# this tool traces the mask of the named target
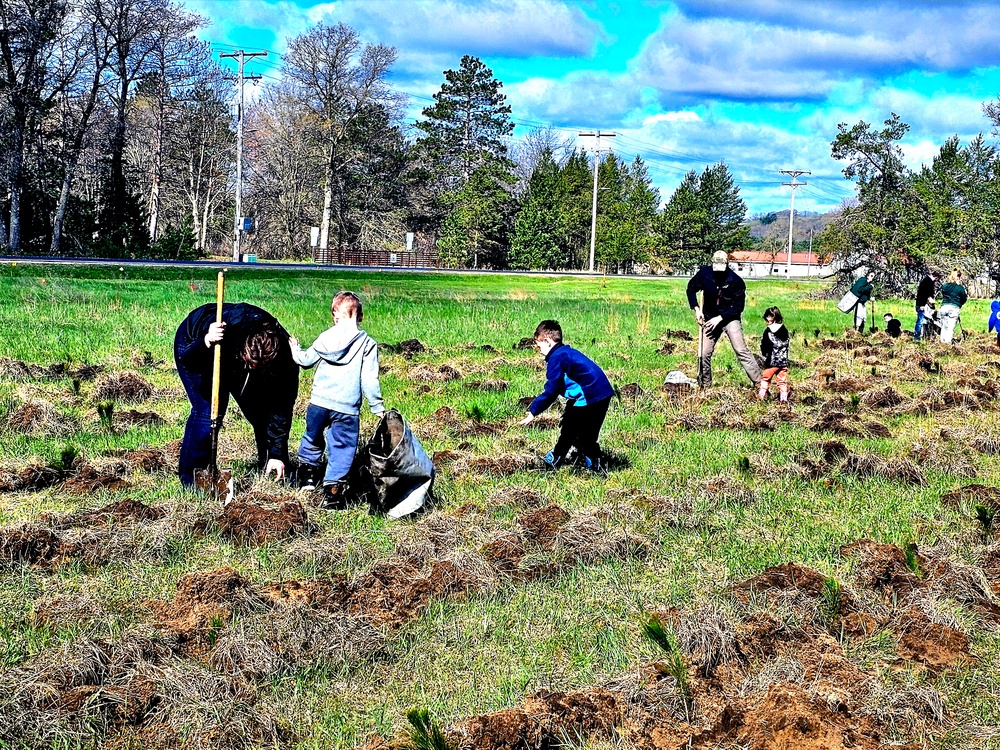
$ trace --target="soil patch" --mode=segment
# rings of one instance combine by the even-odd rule
[[[85,463],[71,476],[63,483],[62,488],[69,493],[77,495],[89,495],[101,489],[112,491],[127,488],[130,484],[115,471],[102,471],[90,464]]]
[[[551,547],[560,528],[570,520],[570,514],[556,504],[552,504],[521,516],[518,521],[528,539],[543,547]]]
[[[380,347],[389,353],[399,354],[409,359],[416,355],[427,351],[427,347],[417,339],[413,339],[405,340],[395,345],[387,344],[381,344]]]
[[[0,530],[0,565],[26,564],[31,565],[56,564],[78,552],[75,546],[66,543],[56,534],[49,529],[33,528]]]
[[[660,355],[667,356],[672,355],[676,348],[676,344],[672,342],[668,341],[663,341],[659,349],[656,350],[656,353]]]
[[[661,338],[666,339],[674,338],[686,341],[693,341],[693,337],[691,333],[685,330],[675,330],[667,329],[661,334]]]
[[[463,374],[452,366],[445,364],[435,367],[425,364],[419,364],[408,371],[406,376],[409,380],[417,382],[443,382],[461,379]]]
[[[152,449],[140,449],[128,450],[117,454],[130,470],[135,471],[142,471],[151,473],[161,471],[167,467],[166,456],[162,450]]]
[[[148,426],[160,426],[166,423],[165,419],[155,412],[149,411],[140,411],[129,409],[131,410],[116,411],[113,416],[114,423],[125,427]]]
[[[887,408],[897,406],[905,401],[905,397],[890,385],[882,388],[878,388],[866,391],[860,395],[860,402],[865,406],[871,408]]]
[[[238,500],[231,502],[225,506],[221,514],[216,520],[216,524],[222,537],[247,546],[259,546],[274,540],[307,535],[315,531],[315,526],[311,523],[305,510],[299,501],[291,498],[276,498],[262,497],[256,499]]]
[[[855,574],[862,585],[898,599],[906,597],[915,591],[924,588],[925,584],[908,566],[906,553],[894,544],[881,544],[869,539],[861,539],[840,547],[840,555],[856,562]],[[916,559],[919,563],[921,558],[917,555]]]
[[[919,609],[911,608],[902,612],[897,630],[897,639],[896,650],[901,658],[919,663],[934,673],[972,661],[969,651],[969,640],[967,635],[951,627],[933,622]]]
[[[49,435],[54,436],[66,435],[76,430],[77,426],[71,418],[63,416],[51,403],[40,399],[30,399],[8,413],[6,417],[6,423],[9,428],[16,432],[28,435],[39,436]]]
[[[56,485],[62,479],[63,473],[55,469],[39,464],[31,464],[19,470],[0,469],[0,492],[33,491],[40,491]]]
[[[131,499],[124,499],[93,510],[87,511],[80,515],[79,519],[81,523],[89,525],[108,525],[113,523],[132,522],[147,522],[161,519],[167,514],[160,506],[149,506],[139,501]]]
[[[840,469],[845,473],[865,478],[872,477],[918,485],[926,485],[926,480],[920,468],[911,460],[903,457],[896,457],[888,459],[872,454],[864,454],[852,453],[847,456]]]
[[[95,401],[110,400],[126,402],[141,402],[147,400],[155,394],[155,388],[152,383],[135,371],[123,371],[102,376],[96,383],[93,396]]]
[[[645,395],[645,391],[640,387],[638,383],[633,382],[622,386],[620,390],[620,396],[623,401],[637,401]]]
[[[981,505],[992,511],[1000,511],[1000,488],[977,484],[970,484],[949,492],[941,496],[941,502],[946,506],[957,510],[963,502],[968,502]]]
[[[533,337],[524,337],[519,340],[519,342],[513,346],[513,350],[533,350],[535,347],[535,341]]]

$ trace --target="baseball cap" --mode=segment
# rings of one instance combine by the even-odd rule
[[[714,253],[712,257],[712,267],[713,271],[724,271],[728,266],[729,259],[726,252],[721,250]]]

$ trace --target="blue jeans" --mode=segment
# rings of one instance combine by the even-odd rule
[[[921,306],[916,308],[916,320],[914,332],[914,338],[919,340],[922,336],[922,330],[925,316],[924,315],[923,307]]]
[[[306,429],[300,444],[298,455],[301,463],[316,467],[321,464],[325,447],[327,455],[324,483],[334,483],[344,480],[348,475],[356,453],[360,432],[360,416],[337,412],[310,403],[306,415]]]
[[[191,411],[187,421],[180,451],[178,473],[183,486],[193,486],[195,470],[207,468],[211,460],[211,388],[212,374],[189,369],[177,362],[178,375],[191,403]],[[257,450],[258,470],[263,469],[268,458],[269,442],[268,429],[270,416],[266,409],[252,398],[242,398],[235,396],[240,409],[253,428]],[[230,393],[227,384],[223,382],[219,396],[219,428],[227,409]],[[289,463],[288,456],[279,457],[287,467]]]

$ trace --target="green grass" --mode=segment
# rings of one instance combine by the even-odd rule
[[[975,543],[981,530],[974,518],[941,507],[939,495],[969,481],[927,467],[925,486],[842,475],[834,483],[755,475],[751,458],[783,467],[822,438],[796,422],[766,433],[737,429],[687,431],[676,428],[677,406],[655,395],[667,372],[678,368],[694,376],[696,342],[681,342],[672,356],[655,354],[663,329],[695,330],[681,280],[515,277],[253,271],[240,268],[229,273],[226,298],[262,305],[305,345],[330,325],[329,301],[339,289],[357,290],[365,303],[364,327],[379,343],[418,338],[431,350],[410,360],[385,354],[382,388],[388,406],[400,408],[430,452],[447,449],[474,453],[547,452],[556,432],[517,429],[518,398],[539,392],[544,376],[536,353],[512,349],[543,317],[560,319],[568,341],[602,364],[617,387],[635,381],[652,397],[633,405],[615,402],[602,434],[602,446],[629,459],[630,466],[603,479],[568,471],[487,478],[441,472],[437,487],[444,513],[470,502],[482,507],[490,524],[512,526],[521,511],[501,499],[510,488],[533,488],[571,512],[606,505],[616,510],[611,525],[625,524],[653,543],[648,558],[580,564],[558,576],[435,603],[389,638],[383,654],[365,662],[325,665],[274,682],[267,700],[277,714],[297,727],[302,747],[346,747],[406,726],[407,711],[419,706],[440,726],[471,715],[513,706],[534,690],[585,687],[662,657],[639,627],[646,613],[676,607],[687,610],[725,595],[729,585],[772,565],[795,560],[830,576],[829,614],[851,569],[838,547],[860,537],[922,547],[948,537]],[[10,467],[35,459],[52,463],[71,446],[90,459],[123,448],[162,445],[181,436],[188,406],[172,367],[172,335],[189,309],[214,299],[214,273],[208,270],[0,266],[0,328],[4,333],[3,356],[32,363],[98,363],[111,370],[132,369],[131,357],[146,351],[163,364],[141,370],[160,391],[140,408],[164,415],[167,424],[112,433],[102,422],[90,382],[59,381],[0,382],[0,412],[30,397],[46,399],[80,426],[68,437],[31,437],[0,428],[0,461]],[[0,578],[0,665],[13,666],[61,639],[118,633],[144,618],[142,600],[170,597],[183,573],[230,565],[256,582],[341,573],[352,575],[391,555],[395,541],[410,528],[356,510],[340,514],[312,513],[325,534],[343,541],[342,555],[330,566],[294,562],[281,542],[255,550],[231,545],[214,534],[172,540],[169,555],[157,562],[125,560],[91,569],[75,564],[49,571],[21,568]],[[792,390],[809,377],[818,338],[842,338],[846,320],[815,284],[750,282],[744,327],[756,347],[765,308],[778,304],[793,335]],[[79,498],[56,491],[0,496],[0,525],[9,526],[108,502],[120,496],[169,505],[182,494],[175,476],[141,478],[125,493]],[[1000,724],[1000,708],[980,690],[1000,676],[1000,647],[995,636],[979,630],[973,636],[979,665],[940,684],[949,712],[963,722],[988,726]],[[914,437],[970,424],[970,413],[951,409],[929,417],[884,417],[894,439],[843,439],[852,450],[906,457]],[[116,615],[107,621],[58,631],[31,625],[35,601],[54,594],[91,596]],[[676,528],[627,499],[633,495],[692,497],[700,525]],[[459,437],[436,428],[430,415],[445,406],[508,428],[498,436]],[[728,344],[720,345],[713,363],[718,387],[749,388]],[[466,374],[462,380],[424,385],[406,377],[411,366],[447,362]],[[757,502],[741,503],[699,489],[703,480],[720,475],[753,488]],[[976,454],[979,483],[1000,484],[1000,458]],[[233,406],[224,436],[245,448],[251,432]],[[487,377],[509,380],[505,394],[464,389],[463,382]],[[891,310],[908,326],[914,318],[910,301],[878,303],[878,315]],[[988,302],[975,299],[963,310],[969,329],[985,320]],[[910,393],[955,379],[946,372],[898,386]],[[892,647],[875,642],[856,648],[859,662],[884,663],[875,657]],[[1000,429],[993,410],[973,416],[983,433]],[[841,374],[867,375],[870,366],[845,360]],[[777,408],[770,404],[748,406],[747,415],[765,417]],[[304,426],[299,408],[291,438],[293,452]],[[308,397],[311,373],[300,384],[300,407]],[[375,420],[364,414],[362,433],[370,433]],[[951,747],[942,735],[930,746]]]

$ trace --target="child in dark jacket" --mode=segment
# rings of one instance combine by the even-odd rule
[[[558,468],[566,459],[571,449],[575,448],[584,466],[596,470],[600,469],[601,452],[598,439],[614,391],[606,375],[598,365],[578,351],[564,344],[562,330],[558,322],[553,320],[543,320],[536,329],[533,339],[547,362],[547,380],[542,393],[533,400],[529,407],[527,416],[518,423],[523,426],[529,425],[535,417],[543,412],[562,394],[567,400],[559,437],[553,450],[546,455],[545,462],[551,468]]]
[[[761,354],[764,360],[761,379],[758,389],[758,398],[763,401],[767,396],[771,381],[775,380],[778,386],[780,403],[787,403],[788,397],[789,333],[783,323],[782,315],[778,307],[769,307],[763,316],[767,324],[761,338]]]

